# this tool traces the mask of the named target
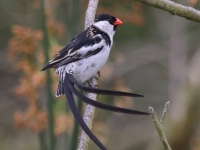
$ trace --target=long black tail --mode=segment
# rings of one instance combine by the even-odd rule
[[[84,131],[97,146],[102,150],[107,150],[105,146],[99,141],[97,137],[93,134],[85,123],[80,114],[79,113],[74,100],[72,93],[69,88],[70,84],[68,83],[70,83],[67,77],[66,76],[64,83],[65,96],[66,96],[69,106],[70,107],[73,114],[75,118]]]
[[[67,75],[71,82],[81,89],[87,92],[95,93],[97,94],[108,95],[117,96],[121,96],[136,97],[144,97],[143,95],[131,93],[118,91],[107,90],[103,89],[95,88],[88,87],[83,85],[74,79],[76,78],[72,77],[74,76],[69,74]]]
[[[96,107],[102,109],[115,112],[129,114],[143,115],[147,115],[150,113],[139,111],[133,110],[119,107],[113,106],[98,102],[99,101],[95,101],[89,98],[82,94],[75,88],[73,83],[70,80],[68,84],[71,92],[75,94],[79,99],[84,101],[86,103]]]

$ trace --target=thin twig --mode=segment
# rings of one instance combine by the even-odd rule
[[[80,0],[76,0],[72,1],[68,1],[67,6],[68,10],[65,11],[69,11],[65,14],[67,14],[67,25],[69,29],[70,32],[67,32],[70,34],[70,38],[75,36],[77,33],[77,29],[80,23],[81,17],[81,9],[82,1]],[[75,118],[74,120],[74,124],[70,138],[70,141],[68,145],[68,150],[77,150],[78,142],[79,142],[78,138],[80,134],[79,125],[79,124]],[[82,112],[83,106],[83,102],[79,100],[78,100],[76,104],[77,104],[77,109],[78,107],[79,112]]]
[[[50,143],[49,141],[50,147],[49,145],[49,150],[55,150],[56,139],[54,133],[54,116],[53,112],[54,100],[52,93],[53,93],[51,88],[52,86],[52,80],[49,69],[48,71],[47,69],[46,74],[46,80],[47,98],[48,116],[49,133]],[[43,32],[43,45],[45,57],[45,62],[47,63],[49,60],[49,52],[50,46],[48,34],[46,23],[45,5],[45,1],[44,0],[40,0],[41,8],[41,28]]]
[[[171,101],[169,101],[165,103],[165,108],[164,108],[162,116],[160,120],[160,124],[163,124],[166,114],[169,108],[170,102]]]
[[[186,6],[170,1],[171,0],[135,0],[143,3],[154,7],[157,8],[167,11],[174,15],[176,15],[187,19],[190,20],[198,22],[200,22],[200,11],[193,8],[194,7]]]
[[[163,130],[163,128],[159,121],[157,116],[153,108],[154,107],[149,106],[149,112],[150,112],[152,117],[152,121],[154,122],[156,129],[161,141],[163,144],[166,150],[172,150],[166,138],[165,134]]]
[[[96,11],[98,4],[98,0],[89,0],[88,8],[87,8],[85,20],[85,29],[87,29],[93,22],[95,17]],[[91,129],[92,127],[94,112],[95,108],[90,105],[86,105],[84,113],[84,117],[83,118],[88,127]],[[88,149],[89,138],[85,133],[83,130],[80,138],[80,142],[78,146],[78,150],[84,150]],[[91,99],[96,100],[97,95],[92,93],[88,93],[87,96],[87,97]],[[90,82],[91,83],[94,85],[98,85],[98,80],[94,77],[93,77]]]

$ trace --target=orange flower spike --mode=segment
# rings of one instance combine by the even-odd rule
[[[53,20],[48,20],[47,23],[47,27],[50,34],[55,35],[59,37],[63,36],[64,30],[64,25],[61,23],[57,21]]]
[[[189,5],[194,6],[195,6],[198,0],[188,0]]]
[[[15,112],[14,115],[14,123],[16,127],[21,128],[25,126],[24,118],[23,114],[19,112]]]
[[[142,12],[142,5],[141,4],[137,2],[133,2],[132,7],[132,11],[130,15],[129,13],[131,20],[131,21],[134,25],[139,26],[140,26],[144,24],[144,20]]]

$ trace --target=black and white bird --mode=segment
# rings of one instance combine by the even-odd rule
[[[70,43],[54,56],[42,70],[43,71],[50,68],[54,68],[59,77],[59,82],[56,94],[57,97],[61,95],[65,94],[69,105],[75,118],[83,129],[88,135],[100,148],[104,150],[106,149],[103,145],[89,129],[83,120],[77,109],[76,105],[74,101],[73,94],[74,94],[86,103],[105,110],[130,114],[146,115],[149,113],[138,111],[132,110],[124,108],[117,107],[94,101],[79,92],[76,88],[77,87],[87,92],[89,92],[106,95],[126,96],[133,97],[144,97],[141,95],[137,94],[118,91],[105,90],[92,87],[92,85],[88,86],[83,85],[83,83],[88,82],[102,67],[106,62],[108,58],[113,42],[113,37],[118,26],[122,24],[121,20],[117,18],[107,14],[101,14],[94,22],[90,27],[72,39]]]
[[[97,73],[106,62],[108,58],[113,42],[113,37],[115,33],[116,29],[118,25],[122,24],[122,21],[112,16],[105,14],[101,14],[89,28],[74,38],[73,38],[71,42],[53,57],[49,62],[42,70],[45,70],[49,68],[55,68],[56,72],[58,75],[60,80],[56,94],[56,96],[59,96],[65,93],[62,84],[64,81],[66,74],[72,74],[78,82],[83,83],[87,81]]]

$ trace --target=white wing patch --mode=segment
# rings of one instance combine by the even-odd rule
[[[78,50],[77,51],[78,54],[84,55],[88,53],[88,51],[94,51],[98,48],[103,47],[101,46],[105,45],[105,41],[104,40],[101,40],[101,42],[97,44],[95,43],[94,45],[90,46],[84,46]],[[92,38],[100,37],[102,39],[102,36],[101,35],[97,35]]]
[[[68,57],[70,57],[76,54],[77,52],[78,51],[73,51],[75,52],[71,53],[72,49],[70,49],[67,54],[63,57],[59,59],[54,60],[54,58],[48,62],[50,63],[48,64],[53,64],[54,63],[62,60]],[[55,58],[58,56],[60,56],[60,53],[57,53]]]

